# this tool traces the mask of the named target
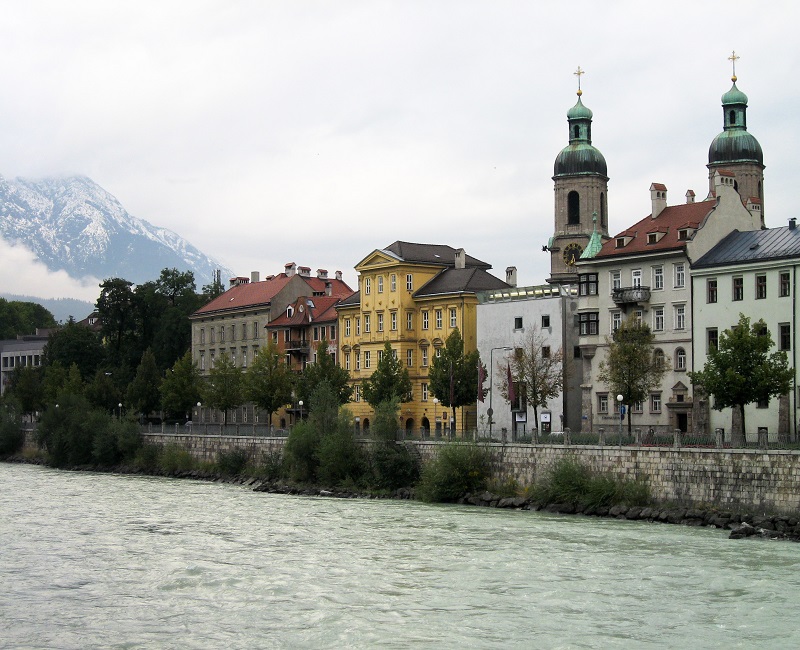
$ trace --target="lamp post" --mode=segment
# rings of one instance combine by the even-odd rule
[[[619,443],[621,446],[622,438],[623,427],[624,411],[624,407],[622,403],[623,399],[623,394],[618,394],[616,399],[618,403],[618,410],[620,418],[619,433]]]
[[[300,419],[302,422],[303,416],[303,407],[304,403],[303,400],[299,400],[300,415]]]
[[[120,401],[118,404],[118,419],[121,419],[121,414],[122,404]]]
[[[438,398],[434,397],[433,399],[434,407],[434,433],[438,432],[438,418],[437,414]]]
[[[513,348],[506,346],[492,348],[490,351],[490,360],[489,377],[490,381],[489,392],[489,407],[487,411],[489,419],[489,438],[492,439],[493,416],[492,399],[493,392],[492,388],[493,386],[493,375],[494,371],[493,364],[493,351],[498,350],[510,351]]]
[[[199,400],[197,403],[197,419],[198,423],[202,423],[201,410],[201,403]]]

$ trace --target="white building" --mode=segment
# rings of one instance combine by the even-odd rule
[[[37,368],[42,366],[43,360],[43,350],[48,341],[50,330],[42,330],[35,335],[23,336],[13,339],[0,341],[0,395],[4,394],[7,386],[16,368],[25,367]]]
[[[561,431],[563,416],[563,393],[539,409],[539,423],[534,423],[534,410],[521,401],[519,394],[515,409],[501,393],[501,387],[505,382],[508,367],[515,349],[524,347],[532,334],[541,340],[543,354],[555,353],[560,349],[564,334],[564,312],[569,296],[569,290],[555,285],[516,287],[478,293],[477,320],[477,343],[481,358],[487,369],[487,377],[483,387],[489,390],[483,402],[478,402],[478,435],[509,441],[530,437],[532,429]]]

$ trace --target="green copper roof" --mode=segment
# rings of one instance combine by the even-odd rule
[[[603,243],[601,237],[596,228],[597,218],[597,213],[593,212],[593,231],[587,244],[586,248],[581,255],[579,259],[592,259],[600,252]]]
[[[760,145],[756,138],[747,132],[746,120],[747,96],[737,88],[735,75],[731,89],[722,96],[723,119],[724,131],[716,136],[710,145],[708,160],[710,165],[718,165],[732,163],[755,163],[763,166],[763,153]]]
[[[568,111],[567,116],[569,124],[569,145],[558,154],[554,166],[554,177],[581,175],[596,175],[607,176],[607,166],[603,155],[591,143],[591,124],[593,114],[591,110],[584,106],[581,100],[581,92],[579,89],[577,103]]]
[[[722,95],[721,101],[723,106],[739,104],[747,104],[748,100],[747,95],[738,89],[734,80],[733,85],[729,91]]]
[[[577,102],[567,113],[568,120],[579,119],[586,119],[591,120],[593,116],[592,111],[583,105],[580,96]]]

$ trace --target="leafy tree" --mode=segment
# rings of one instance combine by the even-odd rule
[[[228,409],[239,407],[243,401],[243,375],[241,369],[236,367],[231,357],[224,353],[219,356],[210,372],[208,380],[203,389],[204,401],[208,406],[222,410],[224,414],[224,423],[227,424]]]
[[[194,310],[197,302],[196,287],[193,271],[180,272],[175,268],[168,269],[166,268],[161,271],[159,279],[155,283],[157,292],[166,298],[170,306],[176,307],[184,303],[190,303],[190,309]]]
[[[786,353],[782,351],[769,352],[774,343],[763,319],[751,324],[750,318],[741,314],[737,326],[723,332],[719,339],[717,348],[710,349],[707,360],[702,371],[689,373],[693,384],[702,386],[703,390],[714,398],[713,408],[720,411],[728,407],[738,409],[741,422],[741,431],[735,431],[736,439],[732,440],[733,446],[741,446],[746,432],[745,421],[745,406],[750,403],[767,400],[789,393],[794,371],[789,367]]]
[[[599,364],[599,379],[607,384],[614,395],[622,394],[624,403],[628,405],[628,433],[632,432],[631,407],[635,402],[646,402],[652,389],[659,385],[668,366],[663,355],[657,355],[653,346],[654,336],[649,327],[633,315],[625,320],[607,341],[609,345],[607,358]]]
[[[101,323],[102,335],[110,344],[117,365],[122,358],[124,344],[133,336],[135,331],[133,283],[121,278],[110,278],[100,284],[101,292],[97,302],[97,307]]]
[[[408,371],[397,357],[392,349],[391,344],[387,341],[384,346],[383,352],[374,372],[362,382],[362,390],[364,398],[375,410],[380,403],[395,400],[402,402],[406,402],[411,400],[412,385]]]
[[[176,417],[189,413],[201,397],[202,380],[199,372],[191,357],[191,351],[187,351],[183,356],[176,361],[171,369],[167,371],[160,387],[162,406],[169,416]]]
[[[83,395],[85,388],[77,364],[73,364],[67,369],[60,362],[57,362],[44,368],[44,378],[42,383],[44,399],[45,404],[49,406],[55,404],[65,395]]]
[[[348,384],[349,378],[349,373],[338,365],[328,351],[328,343],[324,338],[317,347],[317,358],[316,362],[308,364],[301,374],[297,383],[296,392],[298,399],[308,403],[313,392],[322,382],[327,382],[333,390],[340,405],[346,404],[349,400],[352,393],[352,387]]]
[[[294,381],[294,375],[279,352],[276,343],[270,339],[265,347],[260,349],[258,354],[247,369],[245,377],[245,393],[247,398],[258,407],[269,413],[269,423],[271,427],[273,413],[292,400],[292,389]]]
[[[419,464],[406,446],[397,444],[396,439],[398,428],[398,418],[399,402],[396,398],[376,405],[373,425],[370,430],[374,441],[370,446],[370,459],[372,471],[372,483],[377,489],[392,490],[413,485],[419,477]]]
[[[153,411],[157,410],[160,402],[160,391],[161,375],[156,365],[155,356],[149,347],[143,354],[134,379],[129,385],[126,392],[126,403],[144,418]]]
[[[12,339],[19,335],[32,334],[38,328],[55,328],[57,324],[52,314],[43,306],[35,302],[19,301],[9,301],[0,297],[0,339]]]
[[[201,291],[201,296],[200,296],[202,304],[206,304],[223,294],[225,291],[224,285],[221,281],[219,270],[214,272],[213,281],[207,285],[203,285]]]
[[[20,415],[19,406],[16,400],[7,395],[0,399],[0,457],[14,454],[20,451],[24,444],[24,435]]]
[[[524,387],[522,395],[526,402],[534,411],[534,421],[538,427],[539,418],[538,409],[547,407],[549,400],[558,397],[563,388],[563,348],[553,351],[543,345],[544,339],[538,331],[534,328],[525,339],[523,347],[517,348],[510,363],[512,379]],[[499,362],[495,372],[501,383],[501,393],[505,399],[509,399],[508,380],[508,366],[503,362]]]
[[[32,414],[42,408],[44,404],[44,392],[42,382],[42,378],[43,372],[41,368],[36,368],[29,366],[17,366],[11,376],[10,383],[6,390],[6,394],[13,396],[18,402],[20,410],[24,414]]]
[[[85,387],[84,393],[87,398],[94,408],[100,409],[109,415],[113,415],[117,410],[122,398],[122,392],[115,382],[111,371],[102,369],[98,369],[95,374],[94,378]]]
[[[453,420],[455,423],[455,409],[475,402],[477,398],[479,376],[478,367],[480,356],[477,350],[465,354],[463,341],[459,329],[454,329],[447,339],[440,355],[434,356],[429,373],[429,382],[431,391],[444,407],[451,407]]]
[[[88,328],[71,321],[58,331],[51,333],[43,352],[43,365],[48,366],[58,363],[64,368],[70,368],[74,363],[78,368],[84,381],[94,376],[101,364],[104,356],[104,352],[101,340],[98,336]]]

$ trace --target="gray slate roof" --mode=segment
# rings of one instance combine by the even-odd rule
[[[734,230],[692,265],[694,269],[764,260],[800,258],[800,228],[793,228],[787,227],[741,232]]]
[[[422,297],[453,293],[475,293],[488,290],[510,288],[507,283],[491,275],[482,268],[473,267],[462,269],[449,268],[442,271],[415,292],[414,297]]]
[[[455,263],[456,250],[449,245],[424,244],[396,241],[382,250],[392,254],[400,260],[411,262],[418,262],[453,267]],[[490,270],[491,265],[466,254],[465,261],[466,267],[477,267]]]

